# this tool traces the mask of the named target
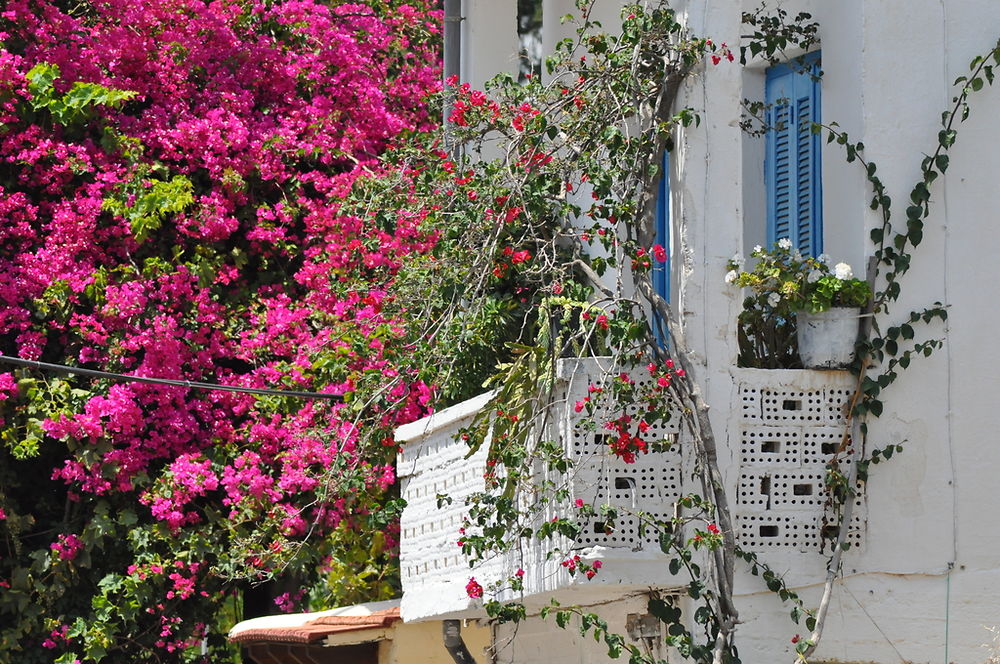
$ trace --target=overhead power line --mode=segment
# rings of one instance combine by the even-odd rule
[[[112,379],[121,381],[174,386],[192,389],[212,390],[241,393],[278,396],[292,398],[329,400],[338,401],[342,400],[342,395],[337,394],[245,387],[193,381],[130,375],[43,362],[8,356],[0,354],[0,362],[45,371]]]

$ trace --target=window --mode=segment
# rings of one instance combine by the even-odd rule
[[[519,80],[523,82],[527,76],[540,77],[542,72],[542,40],[543,6],[541,0],[517,0],[517,24],[520,49],[519,54]]]
[[[767,190],[767,238],[769,246],[780,239],[789,239],[802,254],[817,255],[823,251],[822,201],[820,135],[812,133],[812,123],[820,123],[820,53],[814,52],[788,63],[771,67],[766,72],[765,95],[769,129],[766,136],[765,179]]]
[[[669,152],[665,151],[663,157],[663,170],[658,192],[656,216],[656,243],[664,247],[669,259],[670,253],[670,232],[669,223],[670,219],[669,212],[670,208],[669,194]],[[653,286],[655,291],[668,302],[670,301],[670,263],[653,260]]]
[[[668,260],[663,262],[654,259],[652,263],[652,284],[654,289],[666,302],[670,302],[670,236],[670,225],[669,152],[665,151],[663,155],[662,172],[657,198],[656,219],[656,237],[655,242],[664,248]],[[667,346],[667,341],[665,330],[666,321],[654,320],[653,325],[654,336],[660,345]]]

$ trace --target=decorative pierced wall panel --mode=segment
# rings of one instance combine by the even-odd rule
[[[614,409],[610,398],[602,401],[593,415],[575,412],[574,404],[588,396],[590,385],[604,389],[617,373],[599,359],[574,359],[561,362],[560,375],[563,379],[560,395],[567,406],[561,410],[558,434],[573,465],[570,487],[572,500],[581,499],[598,511],[603,504],[617,508],[619,515],[612,528],[598,517],[585,524],[575,543],[577,547],[603,546],[639,550],[647,548],[659,550],[655,531],[642,532],[636,512],[643,512],[659,518],[672,516],[675,502],[682,494],[681,445],[674,444],[666,451],[638,455],[634,463],[627,463],[610,451],[608,431],[599,428],[603,422],[625,415],[640,419],[637,405]],[[679,430],[679,415],[667,421],[653,423],[640,437],[650,446],[665,443],[676,443]],[[631,377],[637,381],[648,380],[644,369],[638,369]]]
[[[843,440],[846,408],[853,391],[853,377],[846,372],[739,370],[735,374],[737,381],[738,407],[735,414],[734,437],[738,442],[740,471],[736,501],[736,523],[740,543],[749,550],[789,549],[801,551],[819,551],[824,544],[822,534],[836,535],[826,513],[825,466]],[[861,545],[865,524],[864,502],[856,499],[848,542]],[[846,455],[843,459],[849,463],[853,457]]]

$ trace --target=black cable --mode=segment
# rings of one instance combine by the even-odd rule
[[[177,386],[193,389],[202,389],[262,395],[271,395],[294,398],[313,399],[342,400],[342,395],[337,394],[253,388],[192,381],[136,376],[42,362],[7,356],[0,354],[0,363],[5,363],[32,368],[40,370],[120,380],[124,381]]]

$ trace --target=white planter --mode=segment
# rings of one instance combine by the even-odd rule
[[[800,312],[796,315],[797,333],[799,352],[804,368],[811,369],[824,369],[841,368],[849,364],[852,359],[859,326],[859,308],[834,307],[827,311],[819,313]]]

